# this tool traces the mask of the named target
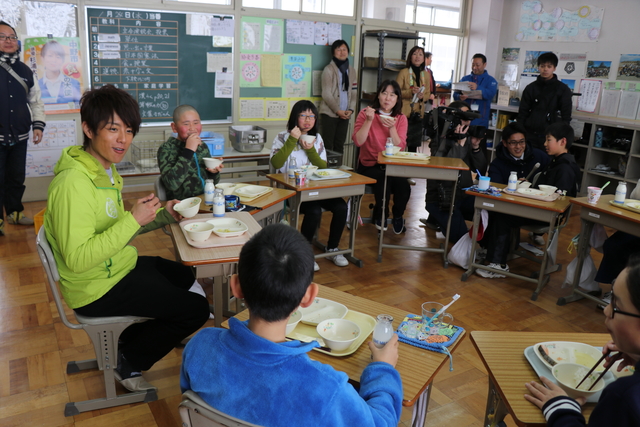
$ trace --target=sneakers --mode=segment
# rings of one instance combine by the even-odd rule
[[[0,219],[0,236],[4,236],[4,220]]]
[[[316,272],[320,270],[320,268],[318,264],[316,264],[318,263],[314,261],[314,272]]]
[[[487,278],[505,278],[506,276],[501,274],[486,270],[482,269],[478,269],[477,268],[476,273],[482,277]],[[508,272],[509,270],[508,264],[503,267],[497,263],[490,263],[487,267],[502,271]]]
[[[419,221],[427,227],[436,231],[441,231],[441,227],[436,223],[435,222],[431,222],[426,218],[420,218]]]
[[[599,304],[596,306],[600,309],[604,310],[606,306],[610,304],[611,302],[611,292],[606,292],[602,297],[601,299],[606,303],[604,304]]]
[[[154,386],[148,382],[143,378],[141,373],[137,372],[132,373],[129,378],[123,378],[117,370],[114,370],[114,375],[117,381],[121,384],[128,390],[132,392],[144,391],[149,390],[153,390],[157,391],[157,387]]]
[[[381,220],[380,219],[376,219],[375,221],[375,225],[378,230],[382,230],[381,224]],[[387,222],[385,219],[384,224],[384,231],[388,230],[387,229]]]
[[[24,216],[23,212],[11,212],[7,217],[10,223],[17,225],[33,225],[34,221],[31,219]]]
[[[532,233],[534,232],[529,232],[529,237],[536,245],[540,246],[544,246],[545,242],[543,235]]]
[[[406,231],[405,222],[405,220],[401,217],[397,218],[393,218],[392,222],[393,230],[395,234],[400,234]]]
[[[340,267],[344,267],[348,266],[349,262],[348,261],[342,254],[337,254],[339,255],[331,256],[327,257],[327,259],[331,260],[335,263],[334,264]],[[334,248],[332,249],[327,249],[328,253],[332,252],[336,252],[340,250],[338,248]]]

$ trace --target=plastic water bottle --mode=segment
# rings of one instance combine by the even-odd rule
[[[510,191],[516,191],[518,182],[517,173],[516,171],[511,171],[508,180],[508,185],[507,189]]]
[[[220,189],[215,189],[213,200],[213,217],[223,217],[225,214],[225,200],[223,190],[219,188]]]
[[[626,183],[624,181],[620,181],[616,189],[615,193],[614,202],[617,203],[623,204],[625,202],[627,191]]]
[[[389,156],[393,155],[393,150],[394,146],[393,141],[391,137],[388,137],[385,146],[385,153],[388,157]]]
[[[596,131],[595,136],[594,146],[597,147],[602,147],[603,143],[603,131],[601,127],[598,127]]]
[[[377,315],[377,322],[373,332],[373,339],[374,345],[378,348],[382,348],[392,337],[394,332],[392,324],[393,320],[392,316],[384,314]]]
[[[291,179],[295,179],[295,170],[298,168],[296,158],[292,155],[289,161],[288,168],[288,178]]]
[[[207,179],[205,185],[204,189],[205,203],[207,205],[213,205],[213,202],[215,186],[213,180],[211,179]]]

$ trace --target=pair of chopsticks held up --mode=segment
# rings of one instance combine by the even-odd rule
[[[591,390],[595,385],[606,373],[610,369],[614,362],[623,357],[623,352],[619,352],[611,357],[611,362],[608,367],[605,368],[591,385],[587,391],[591,391]],[[577,385],[575,388],[578,389],[582,383],[586,380],[599,365],[610,353],[607,353],[602,356]]]

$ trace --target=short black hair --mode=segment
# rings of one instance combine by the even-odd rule
[[[425,57],[426,59],[431,58],[432,54],[431,52],[426,52],[425,50]]]
[[[472,57],[472,59],[476,59],[477,58],[481,59],[483,63],[486,63],[487,61],[486,55],[478,53]]]
[[[380,85],[376,93],[375,98],[372,102],[371,107],[375,109],[377,113],[380,107],[379,96],[381,92],[385,90],[388,86],[392,86],[394,92],[397,96],[397,100],[396,104],[392,109],[391,116],[396,116],[402,113],[402,94],[399,85],[396,80],[392,80],[388,79],[383,81]]]
[[[560,121],[550,125],[546,128],[545,135],[551,135],[557,140],[564,138],[566,139],[566,150],[570,149],[574,141],[574,131],[572,127],[566,122]]]
[[[335,56],[335,50],[343,45],[345,45],[347,48],[348,53],[350,53],[349,45],[348,44],[345,40],[340,39],[334,41],[331,46],[331,50],[332,56]]]
[[[521,123],[517,122],[510,122],[502,131],[502,141],[506,143],[512,135],[520,133],[526,136],[526,131]]]
[[[635,252],[630,255],[627,265],[627,278],[628,290],[633,304],[639,312],[640,310],[640,252]]]
[[[557,67],[558,63],[558,57],[552,52],[545,52],[538,57],[537,61],[537,65],[539,66],[547,63],[551,63],[554,67]]]
[[[313,279],[314,269],[314,255],[310,243],[295,229],[285,224],[273,224],[266,227],[256,234],[243,246],[239,257],[238,268],[238,277],[243,295],[252,316],[260,318],[268,322],[275,322],[287,318],[299,305]]]
[[[448,107],[458,109],[465,107],[471,110],[470,104],[464,101],[454,101],[450,103]]]
[[[317,108],[314,103],[308,100],[300,100],[292,107],[289,118],[287,124],[287,129],[290,133],[298,124],[297,120],[299,115],[305,111],[310,110],[315,117],[314,125],[308,132],[309,135],[317,135],[317,126],[319,117]]]
[[[0,20],[0,25],[2,25],[10,27],[14,32],[14,34],[18,35],[17,34],[17,33],[14,27],[5,21],[4,20]]]
[[[138,133],[141,122],[141,118],[138,104],[134,98],[127,92],[112,85],[106,85],[101,87],[86,91],[83,95],[80,102],[80,107],[81,121],[87,125],[94,135],[108,123],[113,120],[114,114],[117,114],[126,126],[131,128],[134,136]],[[84,134],[83,146],[86,148],[90,145],[91,140],[88,135]]]
[[[406,68],[411,68],[412,64],[412,59],[411,61],[412,56],[415,51],[420,50],[425,54],[424,49],[420,46],[415,46],[413,47],[412,47],[407,56],[406,61]],[[425,62],[424,58],[422,64],[418,67],[424,68],[425,66]],[[424,55],[425,60],[426,59],[426,55]]]

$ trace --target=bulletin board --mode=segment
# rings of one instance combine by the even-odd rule
[[[195,107],[203,121],[231,121],[232,109],[231,96],[219,97],[220,91],[216,92],[216,74],[211,67],[211,54],[233,54],[233,43],[220,46],[212,35],[189,34],[188,28],[192,28],[188,20],[199,15],[188,13],[130,9],[87,7],[90,82],[92,87],[112,84],[129,92],[139,103],[143,123],[165,123],[171,120],[173,110],[179,105],[187,103]],[[233,38],[233,16],[219,16],[216,21],[227,29]]]
[[[316,103],[320,100],[318,90],[321,72],[332,59],[330,44],[336,39],[344,39],[349,45],[353,54],[352,40],[355,34],[355,26],[351,25],[312,21],[304,21],[250,17],[243,17],[239,23],[241,36],[236,48],[240,50],[240,57],[237,76],[240,96],[238,108],[238,120],[286,120],[292,105],[300,99],[309,99]],[[349,59],[353,66],[353,56],[349,55]]]

